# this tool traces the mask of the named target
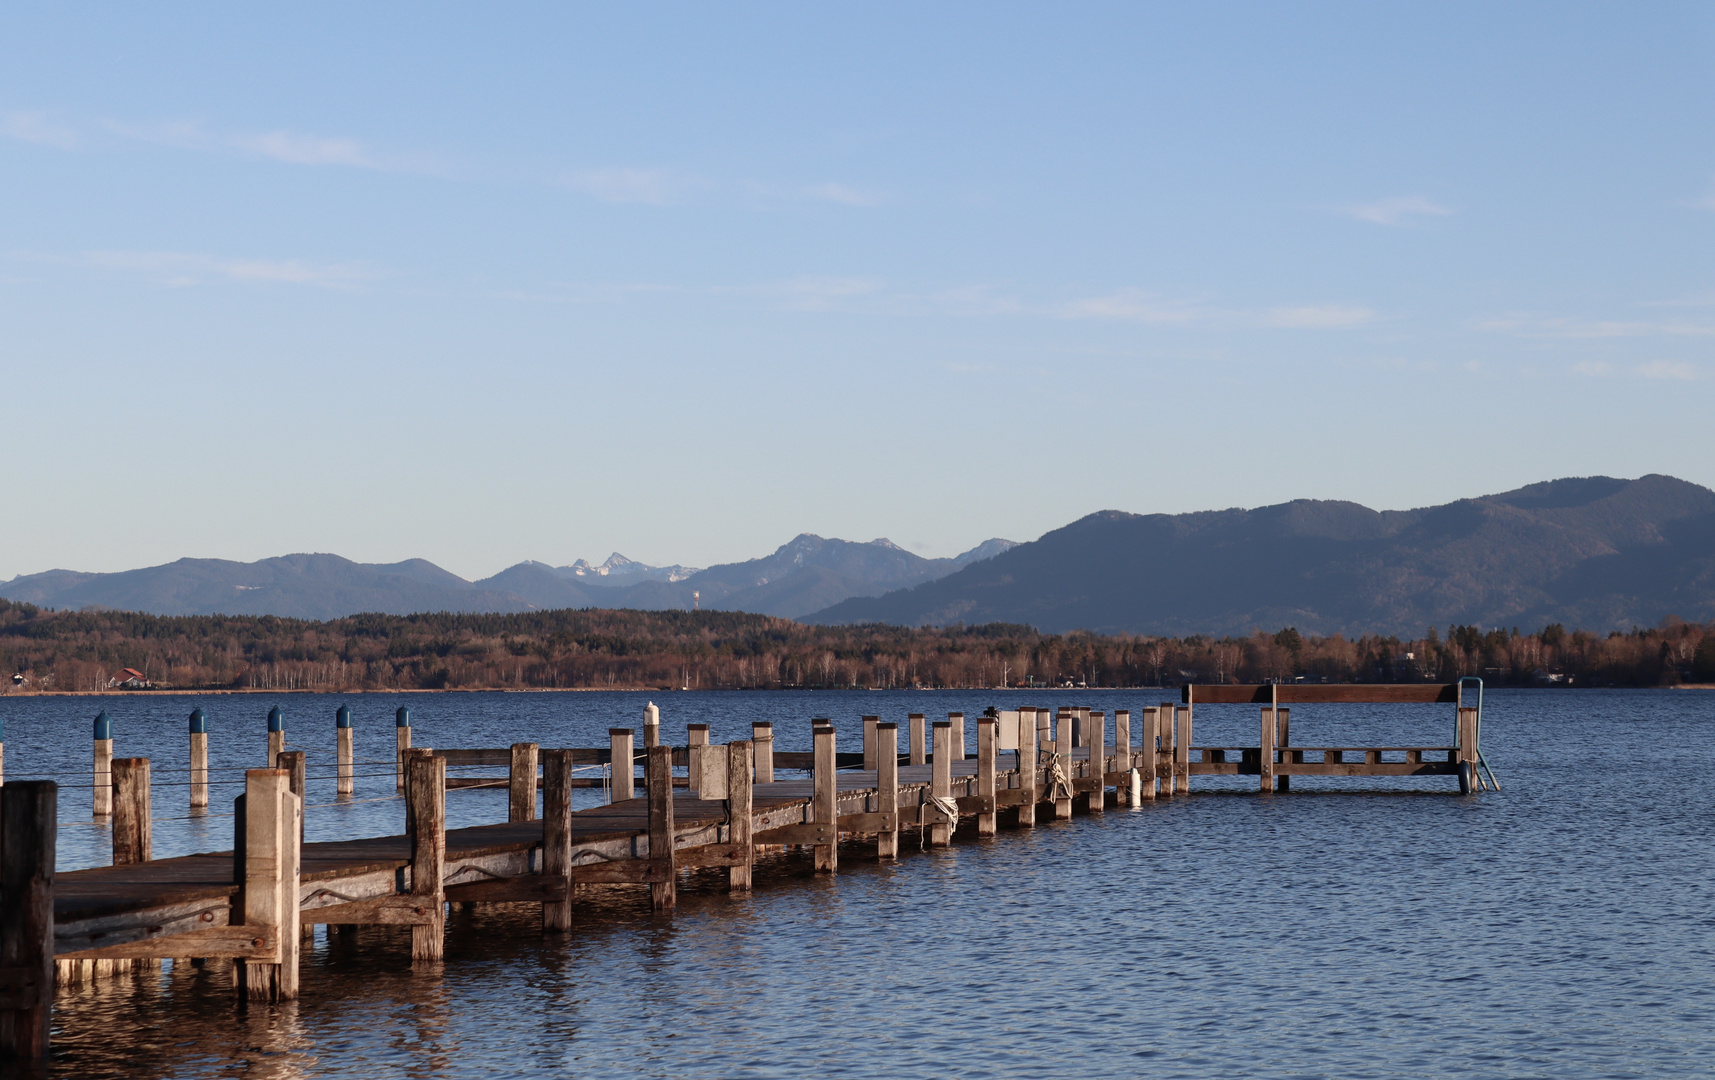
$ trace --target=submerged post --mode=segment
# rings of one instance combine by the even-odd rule
[[[254,769],[246,772],[246,792],[240,812],[244,833],[238,924],[256,929],[273,947],[271,955],[240,960],[236,969],[238,994],[243,998],[260,1001],[292,1000],[298,996],[299,970],[298,896],[299,888],[299,800],[290,791],[288,773],[278,769]]]
[[[148,862],[152,857],[151,783],[150,761],[146,758],[123,758],[112,761],[113,794],[112,865],[130,865]]]
[[[754,859],[753,826],[753,744],[750,740],[728,743],[726,762],[727,771],[726,786],[728,806],[728,842],[731,846],[736,860],[728,869],[728,892],[751,891]]]
[[[410,870],[411,874],[411,895],[424,901],[429,913],[429,923],[412,925],[412,961],[439,961],[444,954],[446,827],[445,806],[446,758],[423,753],[409,761],[408,810],[412,820]]]
[[[614,802],[629,800],[635,797],[635,762],[633,745],[635,736],[633,729],[610,728],[610,799]]]
[[[884,826],[877,836],[877,858],[896,858],[898,853],[899,828],[898,813],[898,724],[891,722],[876,725],[878,789],[878,812],[884,815]],[[886,819],[891,814],[891,823]]]
[[[282,709],[276,705],[270,709],[267,715],[268,748],[267,755],[267,768],[279,768],[278,756],[285,748],[285,717]]]
[[[354,795],[354,734],[351,709],[342,703],[336,711],[336,795]]]
[[[57,831],[57,784],[52,781],[26,781],[0,786],[0,1060],[27,1061],[44,1057],[48,1054],[54,989],[53,932],[54,926],[53,893]]]
[[[542,874],[545,879],[560,879],[564,887],[564,899],[543,901],[542,920],[544,932],[562,932],[571,930],[573,887],[569,873],[572,861],[571,782],[573,778],[573,751],[561,749],[541,751],[543,778],[543,849]],[[629,742],[630,732],[627,728],[626,733]]]
[[[192,809],[206,808],[209,804],[207,720],[205,712],[198,706],[189,716],[190,785],[189,794],[189,805]]]
[[[536,812],[538,781],[538,759],[539,743],[514,743],[511,747],[509,775],[509,822],[536,821]]]
[[[648,825],[649,859],[652,865],[652,877],[650,885],[652,911],[661,912],[673,910],[676,906],[676,866],[674,854],[674,828],[671,747],[656,745],[647,748],[646,779],[648,802]]]
[[[914,766],[924,764],[926,760],[925,751],[925,714],[909,713],[908,718],[908,763]]]
[[[991,716],[984,716],[977,719],[977,796],[988,800],[986,813],[979,811],[976,818],[978,836],[995,836],[997,829],[997,816],[995,811],[997,746],[998,742],[998,718]]]
[[[103,818],[112,815],[112,788],[111,765],[113,758],[113,722],[106,712],[102,710],[94,720],[93,782],[92,811],[95,818]]]
[[[411,716],[409,708],[401,706],[396,711],[396,790],[403,792],[405,785],[405,771],[406,751],[412,747]]]
[[[831,725],[813,729],[813,776],[812,823],[825,826],[832,830],[837,830],[837,776],[835,770],[835,730]],[[837,872],[837,831],[827,837],[828,842],[814,844],[814,863],[816,872]]]
[[[949,846],[953,835],[954,822],[945,808],[945,803],[951,801],[952,725],[950,721],[937,721],[932,724],[933,740],[933,758],[931,786],[932,803],[924,810],[932,810],[937,817],[930,825],[929,840],[930,846]]]
[[[755,765],[755,783],[774,783],[772,723],[767,722],[752,722]]]

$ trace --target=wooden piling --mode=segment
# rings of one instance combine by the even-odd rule
[[[102,710],[94,720],[92,813],[97,820],[108,817],[113,813],[111,765],[113,758],[113,733],[112,722],[107,713]]]
[[[574,755],[572,750],[550,749],[541,751],[543,775],[543,833],[542,876],[547,879],[560,879],[564,889],[563,899],[551,899],[544,902],[542,908],[543,932],[565,932],[572,928],[572,895],[574,890],[569,873],[572,862],[572,820],[571,797]],[[625,731],[625,740],[628,745],[631,737],[630,729],[612,729]]]
[[[1147,706],[1140,710],[1141,719],[1140,742],[1138,757],[1139,782],[1136,787],[1139,801],[1153,801],[1157,798],[1158,770],[1159,706]]]
[[[1277,746],[1281,749],[1283,761],[1289,760],[1291,754],[1290,745],[1290,708],[1279,707],[1276,711]],[[1291,775],[1277,772],[1276,790],[1280,792],[1290,792]]]
[[[957,761],[966,760],[966,743],[965,714],[961,712],[949,712],[948,717],[951,727],[951,738],[950,747],[952,760]]]
[[[1178,767],[1178,756],[1176,734],[1176,704],[1169,702],[1160,704],[1159,723],[1161,753],[1158,766],[1162,779],[1161,795],[1172,796],[1177,793]]]
[[[835,769],[836,734],[833,726],[817,727],[813,734],[813,771],[812,824],[828,827],[829,832],[824,841],[814,845],[815,871],[833,873],[837,871],[837,806],[837,775]]]
[[[926,764],[925,745],[925,714],[909,713],[908,717],[907,750],[909,764],[914,766]]]
[[[343,704],[336,711],[336,795],[350,795],[355,793],[354,776],[354,731],[350,707]]]
[[[752,727],[756,783],[774,783],[772,723],[767,722],[753,722]]]
[[[267,729],[268,737],[267,768],[279,768],[278,756],[285,748],[286,737],[284,712],[279,706],[273,706],[267,714]]]
[[[412,925],[412,961],[440,961],[444,954],[446,831],[445,795],[446,787],[446,760],[428,753],[414,758],[408,763],[409,781],[407,788],[408,811],[413,823],[410,861],[411,883],[410,894],[429,909],[429,922]]]
[[[1090,756],[1088,772],[1094,783],[1094,789],[1088,794],[1088,812],[1097,814],[1105,812],[1105,801],[1107,764],[1105,715],[1102,711],[1086,710],[1085,731],[1088,742]]]
[[[405,787],[405,769],[406,751],[412,747],[411,716],[409,709],[401,706],[396,711],[396,790],[402,792]]]
[[[1261,736],[1259,748],[1260,790],[1266,793],[1273,792],[1275,788],[1275,771],[1276,708],[1272,706],[1264,706],[1261,711]]]
[[[1190,756],[1192,744],[1192,711],[1190,705],[1175,707],[1175,766],[1178,777],[1178,791],[1183,794],[1190,794]]]
[[[51,781],[26,781],[0,786],[0,1060],[34,1061],[48,1054],[54,986],[54,924],[53,893],[57,832],[57,784]]]
[[[632,729],[610,728],[610,801],[615,802],[629,800],[635,797],[635,776],[634,733]]]
[[[977,796],[987,800],[988,811],[980,811],[976,816],[977,836],[994,836],[997,831],[997,814],[995,810],[997,793],[997,751],[999,739],[999,723],[997,717],[984,716],[977,719]]]
[[[208,744],[206,715],[200,707],[194,709],[189,717],[189,749],[190,771],[189,806],[193,809],[205,808],[209,805]]]
[[[509,822],[536,821],[539,743],[512,743],[509,770]]]
[[[693,792],[701,790],[704,765],[704,750],[710,745],[709,724],[689,724],[687,728],[688,788]]]
[[[411,836],[414,832],[416,818],[411,809],[412,805],[411,785],[412,781],[411,762],[426,759],[433,754],[432,748],[420,747],[407,747],[402,752],[402,760],[405,771],[405,781],[403,792],[406,805],[404,831],[406,836]]]
[[[948,815],[941,800],[951,801],[952,725],[950,721],[935,721],[932,726],[933,749],[930,793],[934,801],[924,809],[933,817],[929,832],[929,845],[933,847],[950,845],[955,823]]]
[[[883,815],[884,825],[877,838],[877,858],[896,858],[898,853],[899,826],[898,817],[898,723],[887,722],[876,725],[878,780],[877,811]]]
[[[867,771],[873,771],[877,769],[876,741],[876,728],[880,721],[879,716],[862,716],[863,749],[863,769]]]
[[[1115,741],[1114,772],[1129,773],[1134,767],[1131,748],[1131,724],[1129,710],[1115,710],[1114,715]],[[1132,796],[1132,785],[1128,775],[1116,788],[1116,803],[1121,806],[1135,805]]]
[[[299,800],[289,791],[290,775],[279,769],[247,770],[243,815],[245,840],[238,924],[253,928],[274,946],[267,956],[241,960],[236,969],[238,994],[244,999],[260,1001],[294,1000],[298,995],[299,942],[298,921],[299,849]]]
[[[152,856],[151,773],[150,761],[146,758],[121,758],[112,761],[113,796],[112,865],[129,865],[149,862]]]
[[[646,781],[648,804],[648,836],[649,858],[654,871],[650,885],[652,911],[663,912],[676,908],[676,865],[674,859],[674,828],[671,747],[656,745],[646,749]]]
[[[278,768],[288,773],[290,791],[299,798],[301,807],[306,791],[306,774],[307,754],[303,751],[282,751],[278,756]],[[300,813],[298,838],[301,845],[303,839],[302,818]]]
[[[1462,794],[1468,794],[1481,789],[1477,766],[1478,734],[1477,730],[1478,710],[1474,707],[1459,706],[1457,710],[1456,733],[1457,746],[1456,751],[1459,786]]]
[[[1059,767],[1065,779],[1063,784],[1051,785],[1054,804],[1053,815],[1055,820],[1066,820],[1071,818],[1073,813],[1072,779],[1075,775],[1071,754],[1076,725],[1070,708],[1061,708],[1058,713],[1054,732],[1055,748]]]
[[[1040,752],[1041,728],[1044,723],[1042,711],[1034,708],[1020,709],[1018,761],[1017,771],[1020,791],[1017,819],[1019,827],[1030,828],[1035,826],[1037,805],[1040,799]]]
[[[643,711],[643,722],[644,744],[645,749],[660,745],[659,730],[659,708],[652,702],[648,702]]]
[[[728,892],[749,892],[752,888],[754,856],[753,827],[753,787],[754,765],[753,742],[746,740],[728,744],[726,785],[728,808],[727,840],[737,860],[728,867]]]

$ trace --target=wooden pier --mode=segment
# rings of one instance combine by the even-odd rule
[[[755,860],[791,847],[812,849],[815,872],[835,873],[841,857],[897,858],[903,835],[928,848],[998,832],[1188,793],[1193,775],[1258,775],[1263,791],[1288,790],[1291,776],[1458,776],[1463,791],[1481,790],[1478,708],[1462,706],[1459,686],[1186,686],[1181,701],[1107,715],[1087,708],[1007,710],[976,718],[976,755],[968,758],[962,713],[928,724],[919,713],[909,717],[902,749],[899,724],[863,717],[861,753],[837,753],[834,726],[815,720],[810,753],[775,753],[771,726],[756,724],[751,739],[716,745],[694,726],[682,747],[661,746],[658,713],[647,715],[641,749],[631,729],[611,729],[609,748],[545,749],[526,742],[502,749],[440,750],[410,746],[408,713],[399,710],[396,773],[407,813],[400,835],[326,843],[303,843],[304,754],[288,746],[278,710],[270,716],[269,768],[247,770],[236,808],[233,850],[154,860],[150,850],[150,762],[112,756],[112,725],[97,726],[96,769],[112,779],[105,793],[114,824],[114,865],[54,874],[57,786],[50,780],[0,786],[0,1057],[29,1058],[46,1053],[55,982],[88,980],[162,960],[233,963],[240,997],[266,1001],[297,997],[300,941],[318,923],[337,935],[367,923],[409,928],[414,962],[442,959],[447,903],[540,903],[544,933],[575,927],[579,885],[647,885],[655,911],[673,910],[680,873],[697,868],[724,869],[730,891],[750,890]],[[1457,737],[1447,746],[1397,748],[1301,747],[1290,742],[1290,704],[1318,702],[1453,703]],[[446,829],[447,769],[504,765],[509,775],[477,782],[509,787],[508,822]],[[1193,746],[1192,710],[1209,703],[1261,705],[1261,737],[1256,747]],[[571,810],[577,768],[606,765],[612,802],[582,811]],[[338,791],[349,795],[353,778],[349,712],[340,710]],[[206,802],[206,728],[192,715],[192,758]],[[644,767],[643,793],[636,793],[636,765]],[[777,779],[777,769],[809,774]]]

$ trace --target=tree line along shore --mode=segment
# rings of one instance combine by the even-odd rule
[[[1090,633],[1044,634],[1020,624],[915,628],[877,625],[813,626],[764,615],[717,611],[559,610],[514,614],[357,615],[323,622],[264,616],[161,616],[119,611],[54,611],[0,599],[0,665],[7,669],[6,692],[86,692],[145,685],[152,689],[318,691],[484,689],[760,689],[1048,686],[1157,686],[1191,682],[1433,682],[1474,674],[1494,685],[1652,686],[1715,681],[1715,628],[1670,618],[1657,627],[1599,634],[1552,625],[1529,631],[1452,626],[1409,639],[1394,635],[1316,636],[1288,628],[1239,636],[1164,636]]]

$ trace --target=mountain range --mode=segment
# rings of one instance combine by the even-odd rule
[[[1602,632],[1654,625],[1670,614],[1692,621],[1715,621],[1715,491],[1665,475],[1649,475],[1638,479],[1568,478],[1423,509],[1378,512],[1352,502],[1301,500],[1271,506],[1171,515],[1101,511],[949,576],[877,597],[848,599],[804,619],[817,624],[872,622],[906,625],[1025,623],[1049,633],[1080,629],[1173,635],[1232,634],[1291,626],[1308,633],[1422,633],[1430,625],[1537,626],[1553,623]]]
[[[648,566],[615,553],[597,567],[581,559],[567,567],[527,561],[473,583],[420,558],[387,564],[361,564],[333,554],[295,554],[249,562],[186,558],[164,565],[114,573],[90,573],[62,570],[19,576],[0,585],[0,597],[60,609],[95,607],[170,615],[211,614],[266,614],[309,619],[330,619],[361,612],[512,612],[556,608],[716,609],[749,611],[795,619],[852,597],[872,596],[932,580],[1013,547],[1013,542],[994,538],[955,558],[925,559],[882,539],[861,543],[802,534],[766,557],[704,569]]]

